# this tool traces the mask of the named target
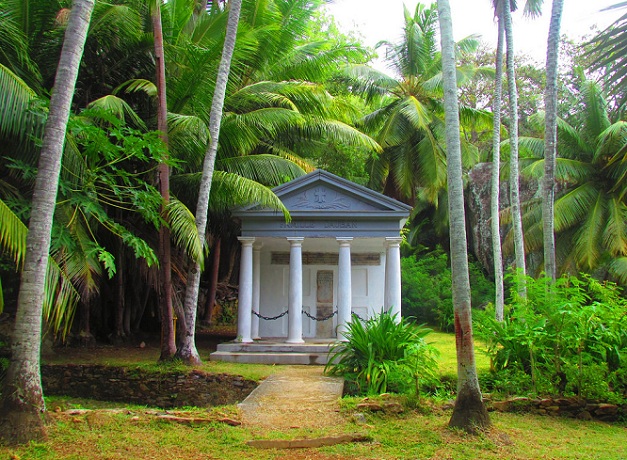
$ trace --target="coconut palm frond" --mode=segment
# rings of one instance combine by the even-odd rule
[[[627,257],[616,257],[610,261],[608,268],[610,273],[617,281],[623,285],[627,285]]]
[[[607,220],[603,234],[603,242],[604,246],[610,253],[614,257],[627,256],[627,205],[622,201],[615,199],[609,199],[607,203]]]
[[[432,120],[432,114],[428,107],[424,107],[426,106],[414,96],[410,96],[404,100],[399,109],[400,113],[407,119],[416,130],[422,130],[427,129]]]
[[[544,154],[545,144],[543,139],[521,136],[519,139],[519,147],[521,152],[529,155],[534,158],[543,158]],[[510,141],[504,141],[508,143]]]
[[[155,84],[151,81],[144,79],[132,79],[122,84],[115,88],[112,92],[113,95],[116,95],[121,92],[129,93],[142,92],[151,97],[157,97],[157,89]]]
[[[305,171],[292,161],[281,158],[274,155],[248,155],[250,156],[228,158],[215,164],[219,169],[226,172],[236,174],[255,181],[270,187],[275,187],[295,178],[304,175]]]
[[[91,110],[92,116],[97,119],[99,116],[99,111],[101,111],[109,116],[113,115],[119,120],[123,122],[129,121],[131,125],[135,126],[146,131],[146,126],[144,122],[127,102],[120,98],[114,95],[107,95],[95,100],[88,104],[87,108]]]
[[[260,206],[275,210],[282,213],[287,221],[290,219],[289,212],[278,197],[267,187],[252,180],[233,174],[221,171],[216,171],[214,177],[211,199],[211,205],[212,209],[228,209],[233,206],[242,206],[256,204]]]
[[[0,198],[0,248],[11,257],[18,268],[22,266],[26,250],[26,244],[27,228],[24,224],[10,208]]]
[[[203,244],[198,234],[194,214],[181,202],[173,197],[167,207],[167,219],[172,233],[172,237],[176,245],[182,249],[193,260],[203,266],[204,260]]]
[[[345,123],[335,120],[314,119],[308,118],[306,124],[300,129],[308,135],[310,139],[319,139],[324,138],[333,143],[349,145],[360,147],[364,147],[375,152],[381,152],[382,148],[380,144],[371,137],[365,134],[353,127]]]
[[[472,126],[475,131],[488,131],[492,129],[493,123],[493,115],[490,111],[464,106],[460,106],[459,112],[460,120],[460,124],[463,126]]]
[[[44,317],[55,333],[61,333],[65,337],[71,325],[76,305],[79,299],[79,294],[54,259],[49,258],[48,266],[45,283],[44,306]],[[26,239],[28,231],[26,226],[11,210],[4,202],[0,199],[0,247],[2,251],[11,255],[17,268],[21,268],[26,252]]]
[[[555,203],[555,231],[559,232],[576,225],[583,221],[588,214],[589,211],[597,201],[599,196],[598,190],[590,183],[586,183],[574,188],[558,199]]]
[[[207,126],[198,116],[168,113],[168,147],[173,158],[177,161],[181,163],[181,168],[187,170],[200,170],[208,144],[210,140],[210,134]]]
[[[596,199],[592,201],[586,211],[586,217],[576,235],[574,242],[574,251],[578,265],[585,270],[589,270],[597,266],[601,256],[600,243],[602,237],[605,224],[606,206],[607,204],[601,195],[597,193]]]
[[[43,316],[46,322],[55,334],[60,334],[63,339],[67,336],[73,323],[73,319],[80,296],[70,281],[63,273],[54,260],[50,257],[46,274],[43,309]]]
[[[32,105],[36,98],[35,92],[19,77],[4,65],[0,64],[0,137],[11,137],[17,139],[22,143],[28,141],[33,134],[33,128],[38,120],[31,111]]]
[[[584,117],[583,124],[583,131],[592,138],[596,137],[600,133],[610,126],[610,122],[607,109],[607,102],[599,84],[591,80],[587,80],[582,84],[581,91],[581,96],[586,108],[583,113]]]

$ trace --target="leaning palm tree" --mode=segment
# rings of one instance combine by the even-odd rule
[[[40,363],[41,320],[43,304],[45,279],[50,246],[51,233],[65,133],[80,62],[94,5],[94,0],[75,0],[72,8],[52,94],[49,114],[45,129],[32,205],[32,211],[27,238],[25,259],[18,301],[18,308],[13,338],[12,357],[3,388],[0,415],[0,434],[5,441],[22,443],[45,436],[41,414],[45,409],[41,384]]]
[[[211,187],[219,138],[225,95],[236,38],[241,8],[241,0],[232,0],[229,5],[229,12],[226,36],[211,106],[209,129],[211,137],[203,165],[203,170],[196,213],[196,225],[198,235],[205,235]],[[201,268],[200,262],[197,261],[188,273],[184,307],[186,331],[176,355],[180,359],[189,364],[200,364],[200,359],[195,344],[195,327]]]
[[[447,171],[450,224],[451,259],[458,370],[457,398],[449,426],[463,429],[470,432],[487,428],[491,423],[481,395],[474,358],[474,349],[472,329],[470,284],[468,268],[463,187],[459,119],[452,21],[448,0],[438,0],[442,48],[444,96],[446,119]]]

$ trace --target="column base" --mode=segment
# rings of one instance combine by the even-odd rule
[[[302,339],[294,339],[292,340],[286,340],[285,344],[286,343],[291,344],[302,344],[306,342]]]

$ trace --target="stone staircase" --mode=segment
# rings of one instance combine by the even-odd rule
[[[263,339],[251,343],[229,342],[218,344],[217,350],[210,355],[210,360],[219,361],[246,363],[303,365],[323,365],[327,364],[329,349],[336,339],[311,339],[302,344],[289,344],[284,342],[285,339]]]

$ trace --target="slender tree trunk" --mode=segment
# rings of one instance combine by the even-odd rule
[[[493,109],[493,153],[491,195],[491,223],[495,286],[495,317],[497,321],[503,321],[504,315],[504,297],[503,264],[501,243],[500,222],[499,212],[500,208],[500,145],[501,115],[503,80],[503,53],[504,25],[501,11],[497,11],[498,23],[498,34],[496,56],[496,69]],[[501,9],[503,4],[498,4],[497,9]]]
[[[40,352],[45,275],[48,262],[53,218],[57,193],[59,175],[66,131],[72,99],[95,0],[75,0],[70,14],[50,102],[50,108],[45,130],[34,189],[24,265],[22,272],[12,347],[12,358],[4,383],[0,405],[0,437],[7,443],[25,443],[31,440],[45,438],[42,415],[45,410],[40,371]]]
[[[115,321],[115,329],[113,339],[114,343],[117,343],[121,341],[125,338],[123,323],[124,319],[125,299],[125,273],[124,254],[122,241],[118,240],[118,245],[116,257],[117,264],[116,283],[116,298]]]
[[[526,273],[525,251],[520,200],[519,192],[520,188],[518,144],[518,98],[515,75],[513,31],[512,25],[510,0],[504,0],[502,10],[504,21],[506,44],[507,73],[509,104],[510,126],[510,199],[516,268],[522,276],[518,286],[519,293],[524,299],[526,296],[526,288],[524,280]]]
[[[176,352],[174,330],[172,301],[171,256],[170,229],[166,225],[162,225],[159,232],[159,252],[161,287],[162,291],[160,296],[161,322],[161,348],[160,361],[172,359]],[[157,117],[158,129],[162,140],[167,147],[168,143],[166,81],[164,47],[161,16],[161,0],[155,0],[151,14],[153,29],[155,56],[156,83],[158,96]],[[167,206],[170,201],[170,188],[169,183],[170,169],[167,163],[161,163],[158,168],[159,182],[159,188],[164,204],[162,212],[167,222]]]
[[[196,225],[199,237],[204,241],[204,237],[206,229],[211,185],[218,145],[226,88],[230,71],[230,65],[234,50],[241,7],[241,0],[230,0],[229,5],[229,11],[226,35],[215,87],[210,114],[209,130],[211,135],[211,140],[205,156],[196,212]],[[187,277],[187,286],[184,304],[185,319],[187,330],[183,337],[181,346],[177,352],[177,357],[187,364],[197,364],[201,362],[195,344],[195,328],[201,267],[199,262],[195,262]]]
[[[221,240],[220,236],[216,236],[212,249],[211,254],[212,261],[208,292],[207,293],[204,322],[211,325],[213,321],[213,314],[216,298],[220,264],[221,244]]]
[[[468,266],[466,230],[464,204],[460,137],[454,45],[451,14],[448,0],[438,0],[438,8],[441,36],[447,156],[447,175],[450,227],[452,280],[458,371],[457,397],[449,426],[463,429],[469,433],[486,428],[490,425],[490,420],[482,398],[475,365],[471,310],[471,299]]]
[[[563,0],[553,0],[551,19],[547,44],[546,75],[547,80],[545,92],[545,162],[543,188],[543,204],[542,208],[543,226],[544,258],[545,274],[554,281],[556,277],[556,262],[554,228],[555,171],[557,142],[557,73],[559,49],[560,27],[563,8]]]

